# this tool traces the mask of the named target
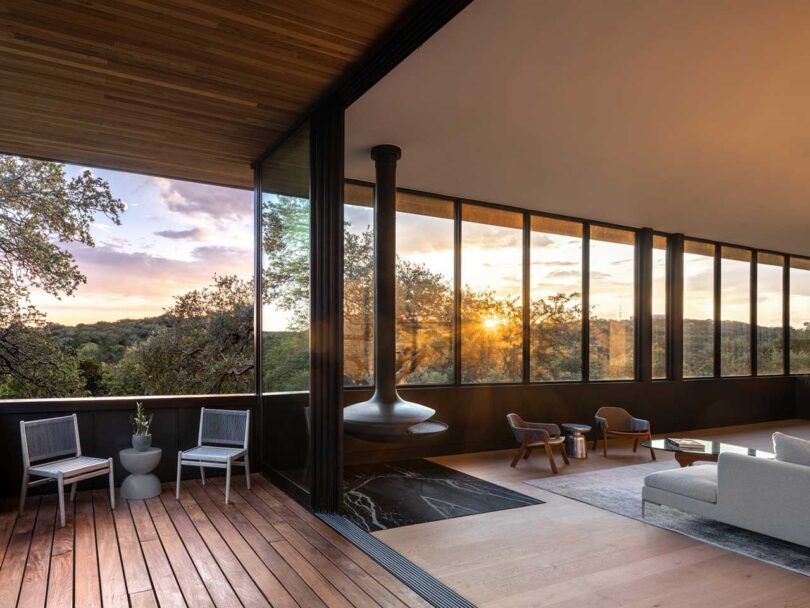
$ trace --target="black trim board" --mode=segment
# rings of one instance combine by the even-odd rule
[[[440,581],[393,549],[346,518],[340,515],[315,513],[320,519],[379,564],[395,577],[437,608],[476,608],[474,605]]]

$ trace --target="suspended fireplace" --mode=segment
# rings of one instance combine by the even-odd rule
[[[375,257],[374,262],[374,329],[375,393],[369,400],[344,408],[344,429],[347,434],[376,442],[400,442],[439,435],[449,428],[445,423],[431,420],[436,410],[420,404],[404,400],[399,396],[396,385],[396,165],[401,156],[401,149],[394,145],[378,145],[371,150],[371,158],[375,161],[376,177],[374,212]]]

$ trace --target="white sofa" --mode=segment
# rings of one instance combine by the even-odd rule
[[[663,505],[805,546],[810,548],[810,466],[728,452],[720,454],[717,464],[702,464],[679,469],[656,472],[645,477],[642,495],[642,512],[648,503]]]

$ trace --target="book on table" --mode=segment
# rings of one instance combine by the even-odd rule
[[[667,441],[671,443],[678,448],[682,450],[704,450],[704,444],[698,440],[686,438],[667,438]]]

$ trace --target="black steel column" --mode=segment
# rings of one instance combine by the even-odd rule
[[[636,260],[637,286],[636,309],[637,329],[636,347],[637,375],[638,379],[643,382],[648,382],[652,380],[653,322],[652,318],[653,298],[652,290],[653,286],[653,230],[649,228],[643,228],[637,234]]]
[[[254,392],[256,396],[256,403],[252,421],[251,442],[252,448],[250,457],[257,471],[263,466],[265,460],[263,434],[264,424],[263,420],[264,414],[263,402],[262,327],[262,203],[261,164],[257,164],[254,168],[254,332]]]
[[[343,250],[344,112],[343,107],[332,107],[317,111],[312,115],[310,139],[311,255],[311,276],[310,385],[312,472],[311,498],[313,510],[326,513],[340,512],[342,505],[343,438]]]
[[[583,243],[582,260],[582,338],[581,344],[582,368],[582,381],[587,382],[590,378],[590,270],[590,224],[584,222],[582,245]]]
[[[790,323],[790,318],[791,314],[790,309],[790,278],[791,280],[790,269],[791,263],[790,256],[784,256],[783,277],[783,369],[783,374],[791,374],[790,361],[790,344],[791,340]]]
[[[714,370],[713,374],[715,378],[722,376],[722,360],[721,356],[722,348],[722,269],[721,247],[715,243],[714,248],[714,333]]]
[[[669,240],[669,253],[667,262],[668,270],[667,274],[668,288],[667,310],[668,336],[668,370],[672,380],[683,380],[683,338],[684,330],[683,307],[684,267],[683,263],[684,247],[684,234],[675,234]]]
[[[759,253],[753,250],[750,271],[750,371],[751,375],[755,376],[758,375],[758,257]]]

